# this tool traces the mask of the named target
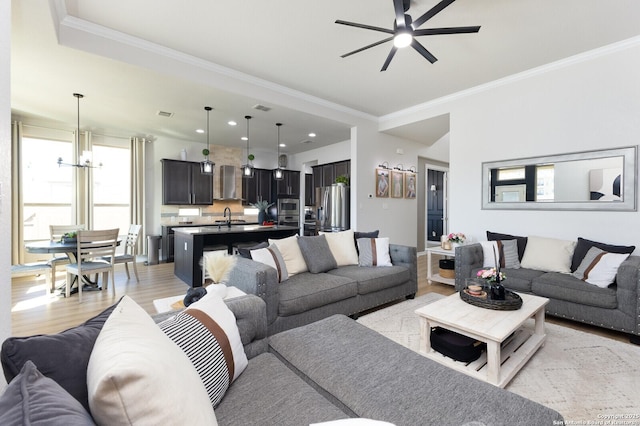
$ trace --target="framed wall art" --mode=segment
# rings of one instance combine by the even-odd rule
[[[391,186],[390,192],[392,198],[403,198],[404,186],[404,172],[398,171],[393,171],[393,169],[390,173],[391,180],[390,178]]]
[[[404,174],[404,194],[405,198],[412,199],[416,199],[416,173],[406,172]]]
[[[389,173],[390,172],[388,169],[380,168],[376,168],[376,178],[375,182],[376,186],[376,197],[389,197],[390,188]]]

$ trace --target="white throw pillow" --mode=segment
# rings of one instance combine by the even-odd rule
[[[575,241],[570,241],[551,238],[546,238],[533,236],[529,236],[524,254],[521,263],[521,267],[531,269],[550,272],[570,273],[571,262],[576,243]]]
[[[389,238],[361,238],[357,240],[359,256],[359,266],[372,266],[376,267],[387,266],[393,266],[391,262],[389,251]]]
[[[614,282],[620,264],[629,257],[629,254],[624,254],[610,253],[602,250],[596,247],[591,247],[587,253],[579,266],[573,274],[576,278],[601,288],[605,288]]]
[[[270,266],[275,269],[276,269],[279,283],[288,279],[288,273],[286,264],[281,253],[276,245],[272,245],[266,248],[263,248],[249,251],[253,260]]]
[[[205,388],[195,368],[181,349],[165,335],[146,312],[129,297],[125,295],[109,317],[97,338],[90,357],[87,370],[87,385],[91,413],[98,424],[110,425],[141,424],[149,425],[172,424],[218,424]]]
[[[482,247],[483,251],[483,268],[496,268],[496,263],[495,259],[499,258],[499,253],[498,248],[497,241],[483,241],[480,243]],[[495,255],[493,254],[495,249]]]
[[[159,328],[181,348],[194,366],[206,388],[211,405],[215,407],[220,402],[231,383],[244,371],[248,363],[237,326],[235,316],[220,297],[208,293],[199,300],[177,315],[166,320],[159,324]]]
[[[290,277],[296,274],[308,271],[308,268],[297,241],[298,235],[293,236],[281,239],[268,239],[269,245],[276,245],[284,260],[289,277]]]
[[[325,232],[319,232],[320,235],[325,235],[330,250],[337,263],[337,266],[356,265],[358,264],[358,253],[356,249],[353,230],[346,230],[346,231],[323,233]]]

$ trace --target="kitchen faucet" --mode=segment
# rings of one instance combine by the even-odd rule
[[[227,225],[229,229],[231,226],[231,211],[229,207],[228,206],[224,208],[223,218],[227,218]],[[228,212],[228,217],[227,215]]]

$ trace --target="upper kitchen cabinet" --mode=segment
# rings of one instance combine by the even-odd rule
[[[276,194],[277,198],[300,198],[300,172],[298,171],[284,170],[284,178],[280,180],[276,180]]]
[[[350,160],[343,161],[314,166],[312,167],[313,175],[314,188],[332,185],[337,177],[344,176],[350,177]]]
[[[272,198],[272,170],[254,168],[254,178],[242,178],[243,198],[243,204],[248,205],[253,204],[259,201],[276,202],[270,198]]]
[[[168,205],[209,205],[213,204],[213,175],[202,174],[200,168],[200,163],[167,159],[162,159],[162,166],[163,188],[163,204]]]

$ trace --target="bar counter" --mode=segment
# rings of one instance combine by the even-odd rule
[[[192,287],[198,287],[202,285],[202,277],[201,260],[205,247],[226,246],[228,253],[233,253],[233,244],[265,241],[270,238],[275,239],[283,238],[294,235],[300,232],[299,227],[278,225],[269,226],[257,225],[233,225],[229,227],[225,224],[209,226],[174,228],[175,237],[174,258],[174,274],[186,283]]]

